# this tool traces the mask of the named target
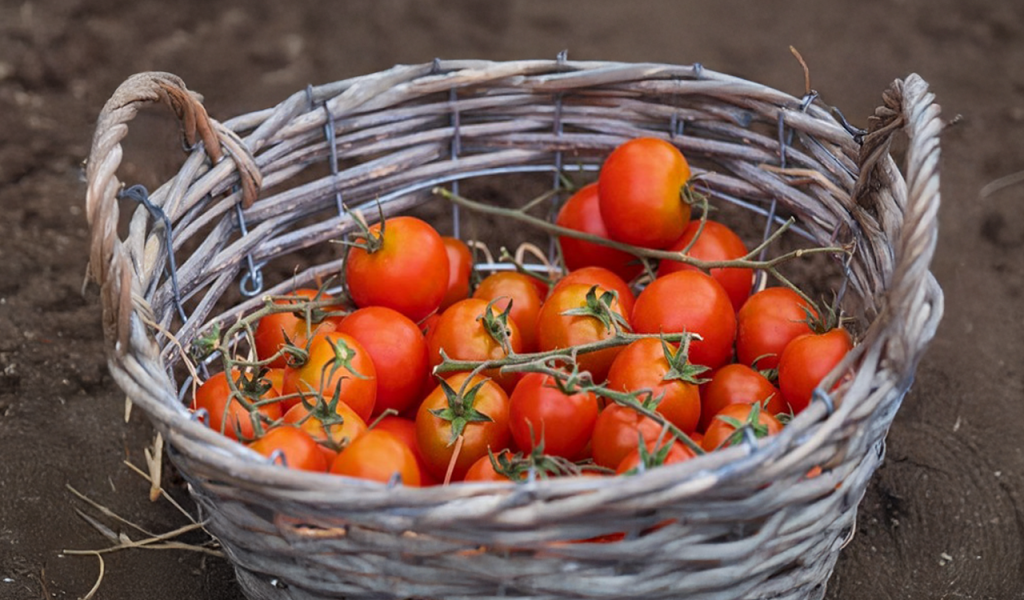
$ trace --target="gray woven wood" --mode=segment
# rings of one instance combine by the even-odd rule
[[[559,61],[447,61],[401,67],[301,91],[274,107],[218,123],[176,76],[152,72],[131,77],[117,90],[100,114],[87,170],[87,213],[92,233],[90,274],[100,284],[110,369],[118,383],[164,435],[171,459],[188,481],[209,530],[220,539],[248,596],[261,599],[382,598],[820,598],[843,542],[853,533],[857,505],[884,452],[884,438],[942,313],[942,292],[928,269],[937,237],[939,108],[918,75],[891,84],[864,140],[857,140],[818,102],[806,102],[768,87],[694,66]],[[377,200],[392,215],[427,201],[432,186],[502,172],[553,172],[557,166],[595,169],[614,146],[638,134],[662,137],[678,145],[705,178],[714,200],[741,202],[753,210],[797,216],[797,231],[817,244],[855,240],[846,297],[857,321],[858,345],[835,372],[854,371],[828,402],[819,398],[778,436],[627,478],[576,478],[520,484],[464,484],[418,490],[282,469],[191,419],[171,374],[180,360],[177,346],[151,326],[156,323],[186,345],[215,321],[226,324],[260,304],[258,296],[229,308],[218,303],[257,264],[338,238],[354,224],[337,200],[371,214]],[[178,290],[186,304],[187,322],[178,317],[163,225],[142,207],[133,213],[127,237],[117,237],[120,146],[129,122],[147,102],[172,107],[193,150],[176,176],[150,195],[173,225]],[[275,293],[337,273],[340,263],[324,262],[266,288]],[[905,134],[910,141],[902,174],[888,152],[894,134]],[[564,543],[624,531],[628,539],[617,543]],[[816,464],[826,468],[818,478],[803,477]],[[247,235],[241,235],[237,205],[241,204]]]

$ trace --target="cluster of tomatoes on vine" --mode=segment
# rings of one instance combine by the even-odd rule
[[[638,138],[622,144],[606,158],[597,181],[580,188],[564,203],[550,231],[558,235],[565,274],[552,281],[520,269],[498,270],[475,282],[471,249],[413,216],[392,217],[362,229],[347,242],[343,295],[332,297],[318,289],[299,289],[289,296],[269,299],[264,309],[238,322],[218,341],[226,367],[197,388],[192,408],[206,410],[209,426],[290,467],[417,486],[468,480],[516,480],[532,476],[631,473],[682,460],[738,442],[744,435],[769,436],[808,405],[813,390],[854,345],[848,332],[822,316],[800,289],[784,284],[752,293],[755,269],[771,269],[777,263],[760,261],[730,226],[707,218],[691,218],[693,199],[689,165],[676,147],[657,138]],[[238,334],[249,340],[248,348],[223,345]]]

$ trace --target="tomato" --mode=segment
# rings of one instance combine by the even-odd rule
[[[495,312],[503,312],[511,302],[510,316],[519,329],[522,340],[522,352],[532,352],[536,350],[536,324],[542,302],[542,299],[535,284],[536,279],[523,273],[512,271],[502,271],[491,274],[482,280],[472,296],[487,301],[495,301],[493,305]]]
[[[644,462],[644,470],[688,460],[697,456],[693,451],[682,443],[669,439],[656,446],[656,441],[647,443],[645,449],[646,458]],[[616,474],[621,475],[632,472],[636,473],[640,472],[641,454],[639,445],[625,456],[616,469]]]
[[[591,242],[567,236],[559,236],[559,242],[566,268],[571,271],[590,266],[599,266],[609,269],[625,280],[631,280],[643,271],[642,265],[636,257],[626,252]],[[601,216],[598,198],[598,186],[596,182],[584,186],[572,195],[561,208],[556,219],[557,225],[603,238],[609,239],[608,231]]]
[[[417,444],[432,476],[444,482],[460,436],[463,440],[453,467],[452,479],[456,481],[463,479],[470,466],[481,457],[487,455],[488,448],[496,452],[506,448],[510,439],[508,397],[499,385],[487,378],[476,376],[467,384],[469,373],[458,373],[441,382],[422,402],[416,416]]]
[[[254,344],[257,357],[261,360],[266,360],[275,354],[289,341],[294,346],[305,348],[311,335],[306,319],[291,312],[268,314],[259,320],[254,335]],[[329,317],[318,321],[310,321],[314,335],[328,333],[335,330],[338,319]],[[311,300],[317,298],[318,290],[303,288],[292,291],[292,295]],[[287,365],[289,356],[283,353],[267,365],[273,368],[281,368]],[[279,300],[275,303],[283,305],[296,302],[285,300]],[[317,318],[316,311],[310,316]],[[334,309],[341,307],[328,307]],[[322,295],[323,300],[327,297]]]
[[[343,319],[338,326],[338,332],[350,335],[368,352],[376,374],[376,398],[370,418],[391,409],[401,413],[419,400],[424,380],[428,375],[429,367],[427,344],[417,324],[397,311],[384,307],[366,307],[355,311]]]
[[[613,291],[617,294],[619,303],[622,308],[622,314],[627,317],[631,315],[635,301],[635,294],[624,279],[606,268],[594,266],[595,267],[586,267],[570,272],[560,279],[554,287],[555,289],[568,285],[582,283],[590,286],[595,285],[609,291]]]
[[[509,477],[495,469],[490,455],[486,454],[480,457],[467,471],[463,481],[470,482],[510,482]],[[507,450],[495,455],[495,459],[500,461],[503,456],[506,460],[511,459],[512,453]]]
[[[597,465],[611,469],[616,469],[630,452],[636,450],[641,439],[646,443],[654,442],[662,435],[663,425],[629,407],[617,404],[609,404],[601,412],[595,425],[592,441],[593,459]]]
[[[343,333],[336,332],[314,337],[310,345],[308,361],[301,368],[285,371],[284,388],[285,393],[321,394],[328,401],[336,394],[340,394],[341,401],[349,405],[364,421],[369,419],[375,406],[377,391],[377,374],[370,354],[353,336]]]
[[[677,240],[683,233],[690,220],[690,205],[682,198],[682,189],[690,176],[689,165],[678,148],[663,140],[655,138],[638,138],[623,143],[610,153],[600,170],[598,184],[600,213],[611,238],[632,245],[653,248],[665,248]]]
[[[737,333],[736,346],[738,362],[762,369],[775,369],[778,365],[780,356],[788,343],[800,335],[812,333],[808,320],[809,316],[816,318],[818,314],[793,290],[783,287],[765,288],[751,296],[737,314]]]
[[[685,255],[698,259],[708,261],[722,261],[742,258],[748,253],[748,249],[740,237],[729,227],[716,221],[706,220],[702,230],[700,221],[695,220],[690,222],[683,234],[667,251],[681,252],[692,243]],[[753,282],[753,268],[712,268],[709,273],[726,290],[735,311],[739,310],[750,295]],[[699,270],[695,267],[681,262],[669,260],[662,260],[657,271],[658,276],[681,270]]]
[[[504,358],[509,354],[489,331],[493,328],[501,328],[500,318],[501,311],[487,301],[477,298],[470,298],[456,303],[447,309],[437,322],[434,332],[429,336],[428,347],[431,370],[442,362],[441,355],[442,350],[449,359],[460,361],[474,361],[495,360]],[[516,353],[522,351],[522,340],[519,327],[511,317],[505,322],[509,349]],[[495,368],[484,372],[485,376],[492,378],[507,391],[511,391],[521,376],[517,374],[500,374]]]
[[[747,404],[743,403],[729,405],[724,408],[716,415],[707,429],[701,442],[702,448],[710,452],[720,447],[733,445],[742,441],[741,434],[737,434],[737,424],[741,425],[751,423],[756,437],[761,438],[779,433],[784,427],[775,417],[763,410],[759,404]]]
[[[827,374],[838,364],[853,347],[852,339],[846,329],[836,328],[825,333],[800,336],[788,344],[783,352],[779,362],[779,387],[785,400],[795,415],[807,407],[811,399],[813,391]]]
[[[708,275],[699,271],[678,271],[655,279],[638,296],[632,315],[634,330],[638,333],[677,333],[686,332],[700,335],[702,339],[692,341],[689,352],[689,362],[714,369],[728,362],[732,358],[737,319],[728,295],[718,282]]]
[[[774,415],[786,412],[787,406],[780,392],[763,374],[744,364],[734,363],[723,366],[714,372],[702,392],[702,412],[699,430],[705,430],[718,412],[728,405],[735,404],[760,402],[768,413]]]
[[[656,410],[682,431],[690,433],[696,430],[701,413],[701,400],[698,388],[700,372],[704,370],[688,363],[685,356],[680,356],[678,349],[655,338],[646,338],[632,342],[620,352],[611,366],[608,376],[608,387],[615,391],[635,392],[641,390],[650,390],[653,398],[661,397]]]
[[[280,451],[284,459],[284,465],[290,468],[318,472],[326,472],[328,465],[327,461],[319,446],[308,433],[294,426],[288,425],[282,425],[271,429],[258,439],[248,444],[250,448],[269,458],[276,451]]]
[[[473,260],[469,247],[463,242],[457,238],[445,236],[442,239],[448,256],[449,270],[448,288],[439,308],[442,311],[459,300],[469,297],[470,293],[470,278],[473,266]]]
[[[511,432],[517,446],[528,453],[542,443],[544,454],[563,457],[572,460],[576,459],[584,450],[593,432],[599,410],[596,396],[592,392],[565,393],[558,388],[554,377],[539,373],[529,373],[520,380],[510,398],[509,417]]]
[[[618,301],[600,287],[576,283],[557,287],[542,306],[538,321],[538,346],[540,351],[547,351],[602,341],[615,335],[614,319],[622,322],[617,327],[628,329],[628,323]],[[610,365],[623,347],[616,346],[577,355],[576,361],[580,370],[589,371],[594,381],[598,383],[605,381]],[[591,314],[564,314],[568,311],[578,311],[585,310]]]
[[[408,216],[387,218],[382,227],[380,223],[371,226],[369,234],[355,236],[354,243],[372,247],[372,253],[360,247],[350,247],[345,266],[345,274],[349,293],[358,307],[383,306],[394,309],[417,322],[438,309],[447,293],[449,278],[449,261],[444,242],[434,228],[422,220]]]
[[[420,470],[420,479],[422,487],[434,485],[438,483],[430,474],[418,446],[415,421],[404,417],[389,415],[382,418],[375,423],[373,428],[387,431],[393,434],[411,449],[415,457]]]
[[[192,410],[205,409],[208,414],[208,426],[232,439],[251,440],[255,433],[251,414],[237,398],[231,398],[231,390],[224,371],[213,375],[196,390],[192,405]],[[281,407],[279,402],[262,402],[274,399],[279,395],[271,388],[260,394],[259,382],[248,382],[237,369],[233,373],[237,387],[247,396],[246,400],[251,403],[261,402],[256,409],[262,416],[263,424],[281,418]]]
[[[330,473],[388,483],[397,476],[403,485],[414,487],[420,487],[420,477],[419,468],[412,450],[401,440],[391,432],[374,428],[362,433],[337,455],[330,468]]]
[[[317,401],[310,403],[311,409],[301,403],[288,410],[284,416],[284,422],[295,425],[311,436],[318,443],[328,465],[332,462],[338,451],[367,429],[365,421],[346,404],[340,401],[334,402]]]

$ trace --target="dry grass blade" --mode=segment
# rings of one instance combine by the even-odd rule
[[[99,589],[105,574],[105,564],[102,555],[98,553],[93,553],[99,561],[99,573],[96,581],[90,591],[80,600],[91,600]]]
[[[193,516],[186,510],[171,496],[161,487],[159,487],[160,494],[180,512],[193,523],[197,522]],[[147,481],[151,483],[153,481],[150,476],[135,465],[126,460],[124,464]]]
[[[154,502],[161,496],[162,488],[160,484],[162,477],[163,438],[161,433],[157,432],[152,445],[152,451],[148,448],[144,448],[144,454],[149,470],[150,491],[149,496],[150,501]]]

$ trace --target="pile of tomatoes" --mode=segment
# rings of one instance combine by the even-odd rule
[[[209,426],[290,467],[415,486],[435,485],[465,480],[515,480],[532,476],[630,474],[780,431],[786,420],[807,407],[813,390],[854,345],[848,331],[828,322],[799,289],[778,285],[752,293],[755,265],[743,240],[723,222],[692,217],[689,165],[676,147],[656,138],[636,138],[618,147],[606,159],[597,181],[579,189],[561,206],[556,222],[565,274],[552,281],[518,269],[498,270],[477,281],[468,246],[412,216],[397,216],[366,227],[349,241],[343,276],[346,294],[335,297],[311,288],[271,301],[250,326],[250,358],[231,361],[196,390],[192,409],[205,409]]]

